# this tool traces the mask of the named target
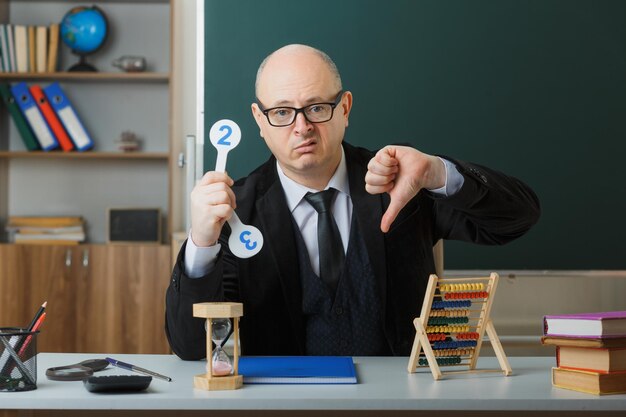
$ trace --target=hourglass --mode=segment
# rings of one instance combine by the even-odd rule
[[[207,332],[207,373],[194,376],[194,386],[199,389],[210,390],[229,390],[241,388],[244,378],[238,374],[239,346],[239,319],[243,314],[243,304],[237,303],[220,302],[222,303],[198,303],[193,305],[193,317],[201,317],[206,319],[205,327]],[[232,361],[222,346],[232,329],[233,331],[234,348]],[[213,342],[217,346],[213,351]]]
[[[208,357],[207,360],[207,371],[212,373],[213,376],[222,376],[231,375],[233,370],[232,363],[229,356],[224,350],[222,346],[229,334],[232,328],[230,318],[212,318],[214,319],[207,319],[207,328],[209,320],[210,320],[212,325],[211,336],[212,341],[216,346],[211,359],[211,367],[208,366]],[[207,329],[207,333],[209,333],[208,328]]]

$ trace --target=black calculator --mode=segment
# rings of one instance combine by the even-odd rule
[[[152,379],[152,376],[128,375],[110,375],[106,376],[92,376],[83,380],[84,385],[87,390],[91,392],[135,392],[142,391],[148,388]]]

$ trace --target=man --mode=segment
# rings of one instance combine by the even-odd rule
[[[248,355],[409,355],[415,332],[411,321],[419,315],[429,274],[435,271],[432,248],[441,237],[485,244],[503,244],[524,234],[539,218],[539,203],[534,193],[520,181],[480,166],[424,154],[410,147],[388,146],[375,153],[343,143],[353,98],[349,91],[343,91],[339,73],[331,59],[321,51],[302,45],[287,45],[267,57],[258,70],[256,84],[257,102],[251,106],[262,137],[273,154],[270,160],[236,183],[224,173],[207,172],[191,193],[191,233],[180,253],[166,297],[166,331],[173,351],[183,359],[200,359],[206,355],[204,320],[192,317],[192,303],[227,300],[244,302],[244,315],[241,321],[242,353]],[[255,256],[244,260],[232,256],[226,244],[230,229],[223,226],[235,208],[243,223],[256,226],[264,235],[265,247]]]

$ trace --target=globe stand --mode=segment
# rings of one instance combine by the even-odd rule
[[[86,54],[77,53],[76,51],[73,51],[74,54],[79,56],[79,62],[71,66],[68,70],[70,72],[98,72],[97,68],[90,64],[86,62]]]

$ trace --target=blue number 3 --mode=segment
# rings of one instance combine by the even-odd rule
[[[257,243],[256,241],[252,242],[247,237],[251,235],[251,231],[243,231],[240,235],[240,241],[245,244],[245,248],[249,250],[253,250],[257,247]]]

